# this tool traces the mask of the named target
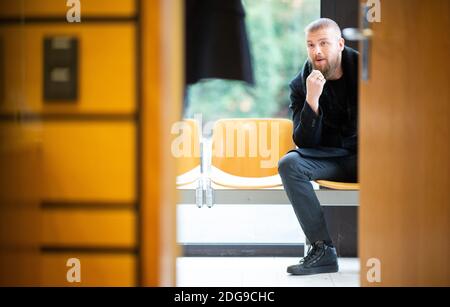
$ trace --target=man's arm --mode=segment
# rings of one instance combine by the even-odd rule
[[[303,82],[303,78],[296,78],[290,85],[291,94],[290,96],[291,102],[290,106],[293,112],[293,135],[294,143],[299,147],[314,147],[320,144],[321,139],[322,121],[322,112],[319,103],[319,98],[323,90],[323,85],[325,84],[325,80],[319,71],[313,71],[308,77],[306,83],[307,83],[306,90]]]

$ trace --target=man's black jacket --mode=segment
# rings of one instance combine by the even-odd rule
[[[293,112],[293,122],[294,126],[293,137],[295,143],[298,147],[297,151],[303,156],[315,158],[336,157],[344,156],[356,153],[357,149],[357,123],[358,111],[357,107],[358,95],[358,52],[349,47],[345,47],[342,53],[342,59],[343,77],[345,81],[346,89],[346,99],[345,103],[346,111],[346,117],[342,119],[340,126],[332,121],[330,115],[334,108],[333,108],[337,102],[333,92],[326,82],[322,94],[319,99],[319,115],[315,114],[306,101],[306,80],[312,70],[310,62],[306,61],[300,73],[291,81],[290,85],[291,95],[291,103],[290,107]]]

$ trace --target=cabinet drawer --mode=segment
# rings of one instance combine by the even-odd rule
[[[44,209],[42,212],[42,225],[43,229],[42,234],[42,245],[45,247],[62,247],[67,248],[74,247],[119,248],[132,248],[136,246],[135,213],[133,209],[121,210],[116,209],[108,210],[98,210],[90,209],[86,210],[70,209]]]
[[[43,174],[44,187],[42,199],[46,201],[83,201],[106,202],[122,202],[131,203],[135,201],[135,128],[132,122],[56,122],[43,122],[43,140],[42,144]]]
[[[42,286],[136,286],[136,259],[134,255],[89,254],[69,253],[60,254],[44,253],[41,258],[42,262],[41,279]],[[69,258],[77,258],[80,262],[80,283],[71,283],[66,280],[67,272],[72,268],[66,266],[67,262]]]

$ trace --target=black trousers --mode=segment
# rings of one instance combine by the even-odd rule
[[[320,240],[330,244],[332,243],[322,209],[310,181],[318,179],[347,182],[357,182],[357,155],[334,158],[304,158],[297,152],[288,152],[279,162],[278,168],[283,184],[284,188],[296,214],[298,220],[308,240],[313,243]]]

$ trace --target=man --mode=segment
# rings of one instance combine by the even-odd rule
[[[305,235],[312,244],[307,256],[300,260],[299,264],[289,266],[286,272],[297,275],[338,272],[337,255],[328,231],[321,207],[310,181],[320,179],[338,181],[353,182],[357,181],[357,123],[358,53],[345,45],[339,26],[331,19],[322,18],[309,24],[305,30],[307,42],[308,59],[298,76],[290,83],[291,95],[291,106],[294,126],[293,139],[298,148],[286,154],[279,162],[279,172],[286,192]]]

